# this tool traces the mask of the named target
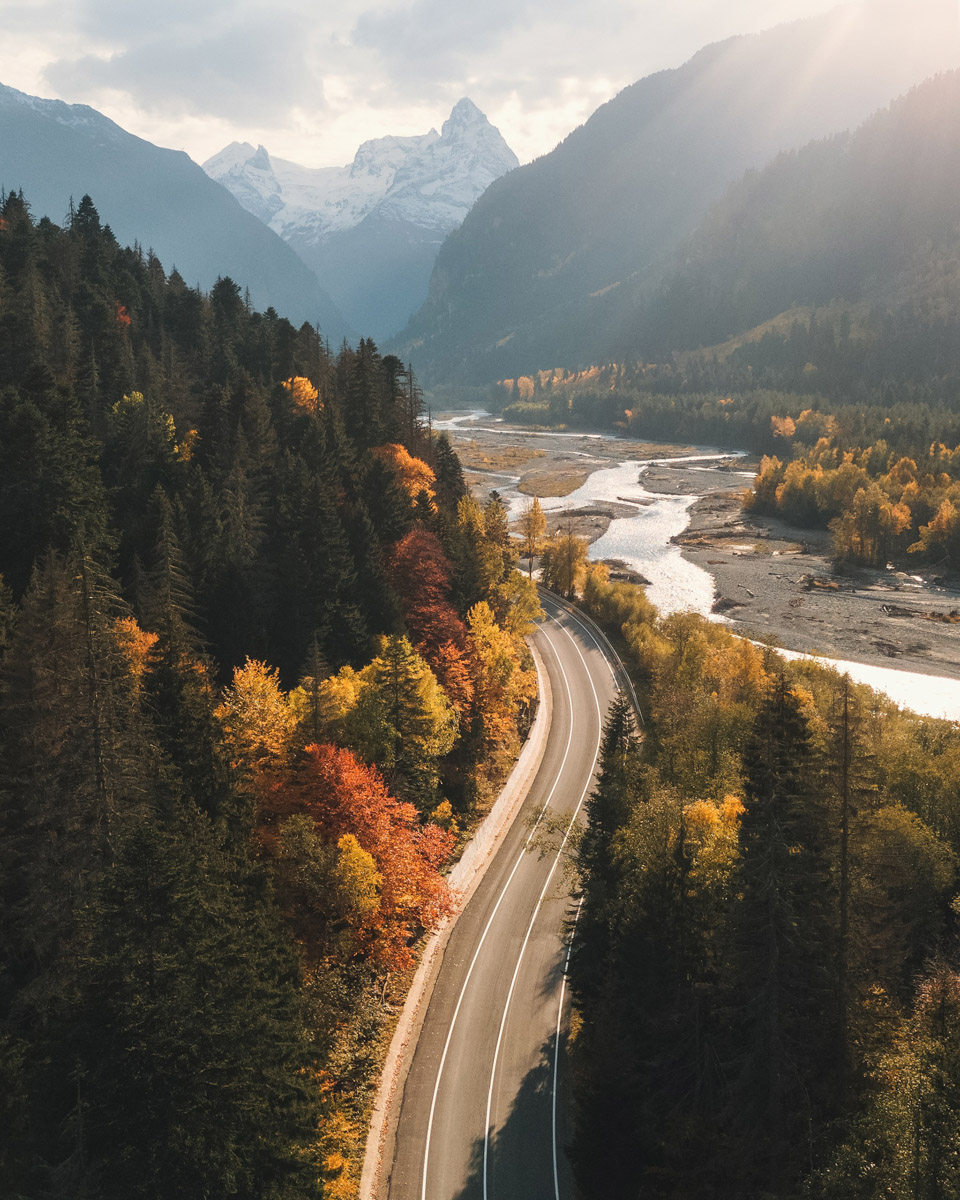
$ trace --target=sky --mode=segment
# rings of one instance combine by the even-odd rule
[[[525,0],[221,0],[67,0],[0,0],[0,82],[34,95],[92,105],[131,132],[163,146],[184,150],[200,163],[233,140],[265,145],[272,154],[314,167],[350,163],[359,144],[368,138],[422,133],[441,124],[457,100],[468,95],[500,130],[523,163],[549,150],[621,88],[654,71],[678,66],[704,45],[738,33],[748,33],[836,7],[836,0]]]

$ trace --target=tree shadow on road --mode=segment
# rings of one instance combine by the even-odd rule
[[[490,1141],[487,1151],[487,1183],[486,1200],[555,1200],[552,1134],[553,1037],[541,1046],[539,1062],[525,1077],[507,1117]],[[466,1183],[450,1200],[484,1200],[484,1140],[477,1138],[472,1149],[470,1173]],[[558,1147],[561,1196],[571,1196],[572,1190],[561,1136]]]

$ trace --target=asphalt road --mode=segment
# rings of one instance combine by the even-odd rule
[[[594,635],[580,619],[546,600],[547,617],[533,637],[549,675],[553,698],[553,717],[543,761],[523,808],[453,930],[440,967],[404,1087],[386,1195],[392,1200],[573,1200],[573,1188],[566,1156],[563,1043],[566,1030],[565,962],[577,912],[559,853],[530,851],[530,814],[548,804],[556,843],[589,794],[597,762],[602,723],[616,690],[612,671]]]

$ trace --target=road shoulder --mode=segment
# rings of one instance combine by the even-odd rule
[[[543,760],[552,716],[552,696],[548,674],[536,646],[530,643],[537,669],[539,696],[537,715],[520,755],[499,796],[447,878],[458,899],[453,913],[428,937],[388,1051],[373,1107],[360,1184],[360,1200],[380,1200],[384,1180],[384,1165],[393,1162],[398,1115],[397,1100],[402,1094],[409,1067],[447,944],[458,917],[465,908],[518,815]]]

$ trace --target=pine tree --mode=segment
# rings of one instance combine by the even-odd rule
[[[731,1003],[735,1012],[736,1082],[730,1093],[725,1119],[740,1141],[731,1166],[745,1187],[762,1185],[775,1192],[794,1178],[813,1153],[808,1141],[794,1137],[793,1130],[808,1127],[804,1116],[812,1096],[829,1105],[833,1076],[830,1057],[836,1044],[835,998],[835,945],[826,833],[816,795],[810,736],[800,701],[782,674],[758,714],[745,755],[745,808],[741,828],[740,901],[736,916],[737,951]]]
[[[436,791],[439,760],[452,750],[458,727],[457,716],[426,662],[416,653],[406,637],[392,636],[383,639],[379,655],[361,674],[363,684],[357,705],[348,718],[349,736],[368,762],[376,764],[395,793],[402,799],[415,803],[422,812],[431,812],[437,801]]]
[[[146,570],[139,573],[136,590],[142,623],[159,638],[151,656],[145,684],[160,745],[181,776],[183,790],[210,815],[225,817],[236,814],[237,800],[220,742],[219,729],[213,715],[216,702],[213,665],[204,649],[199,635],[193,590],[174,525],[174,513],[167,497],[159,488],[153,499],[151,516],[155,529],[152,558]]]
[[[93,444],[84,434],[82,417],[73,399],[58,392],[48,371],[32,372],[28,390],[8,391],[0,398],[0,526],[5,531],[0,551],[0,570],[18,598],[28,585],[34,563],[48,550],[65,552],[80,543],[98,552],[109,545],[107,530],[107,502]]]
[[[92,939],[83,974],[85,1004],[80,1023],[85,1075],[81,1106],[87,1168],[103,1199],[232,1196],[248,1200],[287,1200],[319,1194],[318,1169],[307,1150],[315,1139],[316,1087],[300,1009],[298,969],[257,871],[225,846],[203,814],[185,807],[168,829],[146,820],[124,833],[91,913]]]
[[[24,602],[2,672],[2,709],[4,729],[3,835],[17,864],[12,880],[16,895],[12,901],[14,941],[33,973],[46,977],[45,987],[57,991],[79,916],[113,854],[114,842],[125,827],[159,802],[164,780],[149,725],[142,711],[141,677],[132,669],[116,624],[126,613],[105,572],[83,554],[64,560],[50,555],[39,568]]]
[[[307,653],[298,685],[302,690],[308,701],[308,707],[306,717],[306,730],[309,741],[315,744],[321,741],[322,717],[320,684],[332,674],[329,665],[321,649],[320,641],[315,630],[308,645]]]

